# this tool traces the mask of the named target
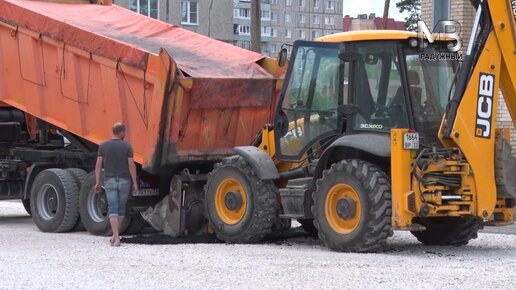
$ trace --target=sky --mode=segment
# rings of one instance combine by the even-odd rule
[[[384,0],[343,0],[343,15],[350,15],[351,17],[355,17],[359,14],[365,14],[376,13],[377,17],[383,17]],[[400,0],[390,0],[389,18],[393,18],[397,20],[404,21],[404,18],[408,16],[408,14],[406,11],[402,15],[396,7],[396,3]]]

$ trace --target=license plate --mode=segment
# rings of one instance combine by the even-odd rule
[[[404,134],[403,143],[404,144],[403,148],[407,150],[415,150],[419,149],[419,134],[417,133],[406,133]]]
[[[133,196],[154,196],[159,195],[159,189],[157,188],[140,188],[137,193],[133,193]]]

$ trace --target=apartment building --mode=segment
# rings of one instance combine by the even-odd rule
[[[342,32],[342,1],[337,0],[261,0],[262,40],[262,53],[271,56],[276,56],[283,44],[292,44],[296,40],[313,40],[319,37],[335,33]],[[234,44],[240,47],[250,48],[250,0],[234,0],[234,29],[235,39]]]
[[[369,15],[365,14],[359,14],[356,18],[345,15],[343,19],[343,31],[368,30],[379,30],[383,29],[383,17],[377,17],[375,13],[370,13]],[[392,18],[387,18],[387,29],[394,30],[406,30],[404,21],[397,21]]]
[[[147,16],[152,17],[207,36],[226,42],[233,43],[234,36],[233,31],[233,20],[232,18],[233,4],[232,0],[113,0],[114,4],[118,5]]]

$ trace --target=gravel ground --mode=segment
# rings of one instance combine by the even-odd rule
[[[476,289],[514,289],[516,274],[516,235],[482,233],[466,247],[426,247],[419,244],[408,232],[397,232],[389,242],[387,251],[379,254],[352,254],[331,252],[321,245],[319,241],[309,238],[292,239],[279,244],[243,245],[208,244],[148,245],[123,244],[120,248],[109,247],[108,238],[92,236],[86,233],[48,234],[39,231],[24,211],[22,205],[16,202],[0,202],[0,289],[57,289],[62,288],[97,289],[101,288],[136,289],[224,289],[228,288],[259,289],[439,289],[447,288]]]

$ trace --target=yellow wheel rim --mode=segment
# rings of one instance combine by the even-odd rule
[[[241,221],[246,211],[247,199],[245,191],[243,187],[240,182],[233,178],[228,178],[223,180],[218,186],[216,190],[215,199],[215,204],[216,210],[218,215],[224,223],[228,224],[233,225]]]
[[[336,232],[340,234],[348,234],[355,230],[359,223],[361,215],[361,205],[359,197],[355,190],[350,186],[346,184],[337,184],[330,189],[326,197],[325,204],[325,214],[330,227]],[[352,206],[356,210],[352,211],[342,211],[343,202]],[[349,214],[343,218],[343,213]],[[340,206],[340,215],[338,209]]]

